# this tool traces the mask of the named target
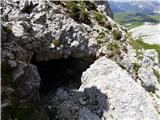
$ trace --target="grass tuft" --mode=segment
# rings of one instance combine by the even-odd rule
[[[121,32],[117,30],[113,30],[112,33],[114,37],[116,40],[120,40],[122,37],[122,33]]]
[[[87,8],[86,10],[86,6],[84,2],[80,1],[63,1],[63,6],[67,8],[69,11],[70,18],[71,16],[74,20],[79,22],[82,23],[90,24],[91,22],[89,18],[89,14]]]
[[[93,10],[93,14],[95,18],[100,25],[105,25],[105,23],[107,19],[105,15],[97,11]]]
[[[108,50],[112,51],[111,56],[113,56],[119,54],[120,54],[120,47],[118,43],[119,42],[111,42],[113,43],[108,43],[106,47],[107,47]]]

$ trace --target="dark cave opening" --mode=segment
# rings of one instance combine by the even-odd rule
[[[86,60],[78,58],[73,58],[71,57],[67,59],[55,59],[47,61],[38,61],[32,60],[32,64],[36,65],[38,69],[39,74],[41,78],[40,88],[39,91],[40,95],[46,95],[51,92],[56,92],[56,89],[60,87],[65,87],[69,89],[71,88],[75,89],[76,88],[78,89],[81,84],[81,76],[84,71],[88,68],[89,68],[90,64],[94,63],[93,62],[92,60]]]

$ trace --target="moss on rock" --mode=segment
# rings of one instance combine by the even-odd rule
[[[122,33],[121,32],[117,30],[113,30],[112,33],[114,37],[116,40],[120,40],[122,37]]]

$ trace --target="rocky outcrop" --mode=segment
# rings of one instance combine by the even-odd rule
[[[104,57],[103,57],[99,59],[93,64],[90,67],[87,71],[83,73],[82,78],[82,84],[80,88],[80,90],[84,90],[85,88],[89,88],[93,86],[94,86],[107,96],[109,104],[109,106],[108,110],[104,110],[102,119],[121,119],[119,120],[130,119],[138,120],[141,119],[151,119],[155,120],[159,119],[157,114],[153,106],[153,102],[150,97],[148,93],[137,83],[131,78],[126,71],[121,69],[116,63]],[[92,97],[93,91],[89,91],[88,95],[89,93]]]
[[[143,51],[143,59],[139,60],[137,53],[128,43],[129,35],[124,27],[114,22],[110,17],[105,15],[98,10],[101,3],[97,3],[97,8],[95,3],[87,1],[81,2],[71,1],[65,2],[67,1],[37,0],[32,1],[28,0],[21,1],[17,0],[7,0],[2,2],[2,24],[1,22],[2,30],[2,89],[2,118],[5,119],[30,119],[28,120],[37,119],[47,120],[52,119],[80,120],[117,119],[139,119],[145,118],[152,119],[158,119],[158,115],[154,108],[158,111],[159,107],[159,80],[158,76],[159,64],[157,58],[157,53],[154,51]],[[51,81],[57,82],[57,78],[65,78],[61,82],[63,85],[54,86],[54,90],[45,95],[40,93],[43,90],[47,90],[42,85],[44,81],[49,85]],[[49,71],[45,71],[45,73],[42,68],[40,70],[37,62],[48,62],[54,60],[58,60],[64,64],[66,60],[71,60],[64,66],[50,66],[44,69]],[[75,78],[82,81],[75,85],[73,78]],[[85,72],[87,66],[93,63],[94,60],[96,62]],[[110,7],[105,7],[108,11],[107,15],[111,14]],[[84,72],[81,79],[78,73]],[[57,70],[62,71],[60,75],[56,70]],[[41,79],[49,77],[50,81],[47,79]],[[74,59],[79,61],[74,63]],[[153,94],[149,96],[148,92]],[[73,77],[73,74],[78,75]],[[75,74],[76,70],[79,72]],[[124,69],[123,71],[120,66]],[[134,64],[138,62],[139,64]]]
[[[108,1],[95,1],[97,5],[99,11],[105,12],[104,13],[104,14],[110,16],[112,19],[113,17],[113,13],[109,5]]]

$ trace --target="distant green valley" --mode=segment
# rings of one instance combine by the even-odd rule
[[[130,29],[144,24],[145,22],[158,23],[160,22],[160,16],[157,14],[149,14],[137,13],[121,12],[116,12],[118,13],[114,13],[114,20],[119,23],[125,26],[126,28]]]

